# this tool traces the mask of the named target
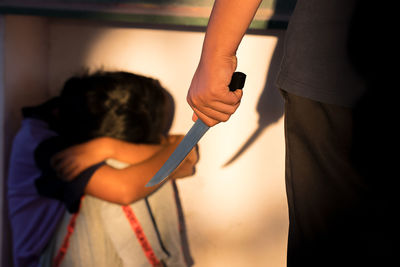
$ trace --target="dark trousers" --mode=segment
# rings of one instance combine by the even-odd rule
[[[364,166],[365,153],[371,153],[371,157],[385,157],[385,155],[375,155],[368,148],[368,141],[359,146],[354,145],[359,132],[366,129],[356,129],[355,113],[354,109],[312,101],[283,91],[285,102],[286,173],[286,186],[289,211],[289,229],[287,266],[394,266],[390,262],[395,259],[394,251],[396,220],[395,214],[398,209],[392,200],[393,188],[388,188],[386,177],[372,177],[368,173],[369,166]],[[376,161],[374,170],[384,165]]]

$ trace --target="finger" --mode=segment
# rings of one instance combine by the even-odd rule
[[[221,122],[221,120],[217,120],[206,115],[201,112],[195,108],[193,108],[193,110],[196,114],[197,118],[199,119],[208,126],[210,127],[214,126],[219,123]]]
[[[58,153],[54,155],[50,160],[50,165],[54,167],[58,165],[59,165],[60,161],[63,159],[62,155],[59,154],[61,153]]]
[[[197,143],[194,149],[195,149],[194,153],[195,151],[196,161],[195,159],[195,164],[197,164],[199,162],[200,158],[199,146]]]
[[[192,119],[193,122],[197,121],[198,117],[196,114],[196,113],[193,112]]]
[[[196,145],[191,151],[187,157],[187,161],[191,164],[195,165],[198,161],[199,159],[198,146],[196,143]]]
[[[232,94],[236,96],[235,97],[237,100],[237,102],[240,102],[243,96],[243,90],[241,89],[236,89],[235,91],[231,91]]]
[[[79,169],[79,165],[73,163],[75,162],[71,160],[72,161],[64,161],[65,164],[58,169],[57,170],[58,173],[60,173],[60,179],[68,181],[73,179],[72,178],[76,176]]]
[[[196,172],[196,168],[194,165],[191,172],[191,176],[195,174]]]
[[[216,98],[218,101],[228,105],[235,105],[240,102],[243,95],[243,90],[239,89],[237,89],[234,91],[230,91],[228,87],[228,93],[222,98]]]
[[[171,135],[168,137],[168,141],[169,145],[176,145],[181,142],[184,137],[184,135],[180,135],[182,134],[178,135]]]
[[[211,127],[221,122],[225,122],[229,120],[229,119],[233,113],[220,112],[220,111],[209,108],[208,107],[204,108],[204,107],[200,110],[193,106],[192,110],[196,113],[197,117],[201,119],[205,124]]]
[[[58,175],[58,179],[59,178],[62,180],[67,181],[68,179],[68,175],[70,171],[68,169],[64,169],[62,168],[60,169],[59,169],[56,171]]]
[[[172,176],[173,179],[177,179],[186,177],[191,176],[195,174],[196,170],[194,166],[182,166],[174,172]]]
[[[230,92],[229,97],[225,97],[221,98],[216,95],[211,94],[211,96],[207,96],[203,97],[199,96],[195,97],[187,96],[187,101],[191,108],[196,108],[205,114],[207,108],[213,110],[223,113],[229,114],[233,114],[237,108],[240,104],[242,96],[243,95],[242,90],[237,90],[234,92]]]
[[[67,168],[71,168],[71,167],[74,163],[74,161],[67,158],[65,160],[65,158],[61,160],[54,166],[52,167],[56,170],[63,171],[69,169]]]
[[[69,169],[65,171],[65,172],[61,178],[62,180],[69,181],[74,180],[72,179],[78,175],[77,170],[76,168],[69,168]]]
[[[194,103],[190,100],[187,101],[195,113],[192,117],[193,120],[200,118],[206,125],[210,126],[214,126],[220,122],[224,122],[228,120],[233,113],[235,113],[240,104],[240,101],[232,105],[229,105],[222,102],[216,101],[210,103],[204,104],[198,104]]]
[[[236,103],[228,104],[218,101],[211,101],[201,106],[194,106],[197,108],[203,108],[202,112],[206,114],[207,110],[215,111],[226,114],[231,115],[236,111],[240,104],[240,101],[234,102]]]

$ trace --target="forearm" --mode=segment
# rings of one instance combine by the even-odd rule
[[[202,54],[202,60],[207,59],[212,55],[223,56],[234,56],[238,47],[256,12],[262,0],[216,0],[212,11],[206,33]]]
[[[187,98],[188,103],[194,111],[193,120],[200,119],[206,124],[211,127],[218,123],[227,121],[240,105],[240,101],[242,97],[242,90],[230,91],[228,87],[233,73],[236,69],[237,65],[236,51],[262,0],[216,0],[210,18],[205,37],[200,61],[192,80],[188,93]]]
[[[111,152],[108,157],[113,158],[126,163],[135,164],[139,162],[143,161],[149,158],[153,155],[158,152],[162,150],[162,145],[137,144],[125,142],[115,139],[110,138],[109,142],[111,147]]]
[[[104,200],[123,205],[126,205],[145,197],[157,189],[160,185],[149,187],[144,187],[147,183],[161,167],[172,153],[175,147],[176,146],[166,146],[153,156],[146,160],[121,170],[118,170],[108,166],[104,166],[97,170],[89,182],[86,188],[85,193],[89,194]]]
[[[80,172],[93,165],[104,161],[109,158],[113,158],[126,163],[133,164],[143,161],[162,149],[164,145],[157,145],[135,144],[108,137],[100,137],[84,143],[70,147],[56,154],[52,159],[51,165],[64,180],[71,180],[79,174]]]

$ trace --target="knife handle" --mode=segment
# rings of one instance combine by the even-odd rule
[[[231,81],[229,85],[229,89],[230,91],[234,91],[238,89],[243,89],[245,82],[246,78],[246,74],[245,74],[241,72],[234,72],[232,76]]]

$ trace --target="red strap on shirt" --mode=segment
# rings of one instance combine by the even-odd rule
[[[130,224],[132,229],[134,232],[150,264],[154,267],[165,266],[158,259],[155,254],[141,226],[139,221],[135,215],[131,207],[129,206],[122,206],[122,209]],[[52,267],[59,267],[65,256],[67,252],[70,242],[70,238],[74,231],[76,221],[79,211],[72,215],[70,219],[69,223],[67,227],[67,232],[62,244],[57,254],[53,260]],[[82,196],[81,203],[82,203],[83,198]]]
[[[67,232],[62,244],[57,254],[53,260],[52,265],[52,267],[59,267],[65,256],[70,243],[69,244],[70,238],[71,236],[74,231],[76,221],[77,215],[78,217],[79,209],[78,212],[74,213],[71,217],[69,223],[67,227]],[[81,204],[82,203],[84,196],[82,196],[81,200]]]
[[[147,238],[146,237],[142,227],[141,226],[139,221],[135,215],[131,207],[129,206],[122,206],[122,210],[123,210],[130,224],[132,229],[141,245],[144,252],[150,264],[154,267],[159,266],[163,266],[163,264],[159,261],[154,252]]]

